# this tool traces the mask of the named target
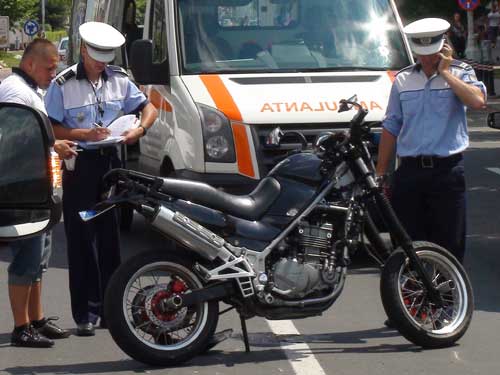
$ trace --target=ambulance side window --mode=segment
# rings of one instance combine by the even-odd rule
[[[153,0],[151,9],[152,15],[152,19],[150,33],[153,43],[153,62],[157,63],[161,62],[165,60],[167,56],[167,30],[166,23],[165,0]]]

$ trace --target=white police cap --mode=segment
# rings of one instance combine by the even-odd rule
[[[79,32],[83,42],[86,44],[88,53],[94,60],[107,63],[112,61],[115,57],[115,49],[121,46],[125,43],[125,38],[119,31],[110,25],[100,22],[87,22],[79,26]]]
[[[414,53],[418,55],[431,55],[440,51],[443,47],[444,41],[445,41],[444,36],[450,26],[449,22],[443,19],[437,18],[427,18],[415,21],[407,25],[403,30],[407,37],[411,48]]]

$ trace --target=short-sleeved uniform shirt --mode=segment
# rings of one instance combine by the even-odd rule
[[[118,67],[107,66],[96,85],[90,82],[87,77],[82,63],[79,63],[60,73],[51,84],[45,97],[45,103],[49,118],[67,128],[74,129],[91,129],[97,123],[105,127],[121,115],[135,113],[141,110],[148,102],[146,97],[128,77],[125,71]],[[84,142],[79,142],[82,147],[87,147]]]
[[[0,102],[8,102],[22,104],[29,106],[47,114],[43,100],[42,93],[35,81],[22,70],[18,68],[11,69],[13,73],[0,83]]]
[[[418,63],[400,71],[397,75],[393,84],[386,113],[382,125],[389,132],[397,138],[397,155],[401,157],[424,155],[429,155],[445,157],[461,152],[468,147],[469,141],[467,131],[466,108],[441,75],[436,74],[428,78]],[[486,89],[483,83],[477,80],[474,70],[467,64],[454,60],[450,68],[452,74],[466,83],[479,87],[486,97]]]

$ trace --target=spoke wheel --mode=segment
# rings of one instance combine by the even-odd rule
[[[205,349],[208,340],[216,329],[218,314],[218,302],[207,302],[192,306],[178,309],[169,306],[168,301],[175,296],[179,296],[204,286],[199,279],[192,271],[193,262],[162,251],[138,255],[125,263],[117,270],[109,284],[105,302],[105,311],[110,332],[114,340],[128,355],[142,362],[154,365],[171,365],[188,359]]]
[[[415,242],[414,247],[427,273],[431,276],[432,282],[439,292],[444,302],[443,306],[437,306],[431,302],[425,287],[415,271],[411,269],[408,259],[402,251],[398,251],[392,254],[384,267],[381,280],[381,294],[384,307],[389,318],[402,335],[414,343],[423,347],[445,347],[451,345],[464,335],[471,321],[474,304],[471,285],[463,267],[451,254],[444,249],[434,244],[426,242]]]

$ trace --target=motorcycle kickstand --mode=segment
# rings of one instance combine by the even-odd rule
[[[250,347],[249,342],[247,329],[246,322],[245,318],[240,314],[240,319],[242,331],[243,339],[245,347],[245,352],[248,353],[250,352]]]

